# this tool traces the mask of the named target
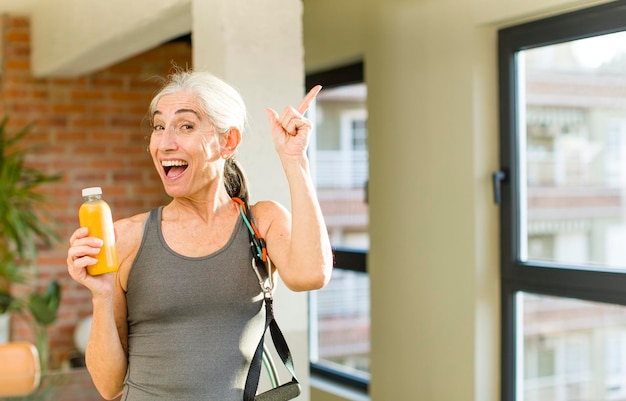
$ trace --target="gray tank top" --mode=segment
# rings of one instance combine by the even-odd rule
[[[247,374],[252,357],[263,332],[265,315],[262,292],[252,268],[248,233],[241,216],[228,242],[222,249],[204,257],[187,257],[174,252],[165,242],[161,229],[162,206],[151,210],[147,219],[141,244],[130,273],[127,290],[129,363],[122,401],[185,400],[241,401]]]

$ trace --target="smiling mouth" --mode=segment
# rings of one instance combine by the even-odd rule
[[[164,169],[165,175],[168,177],[173,178],[181,174],[185,171],[188,166],[187,162],[183,160],[166,160],[161,162]]]

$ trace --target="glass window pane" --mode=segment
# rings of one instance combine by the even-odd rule
[[[521,204],[520,224],[522,228],[520,248],[522,261],[544,261],[576,265],[592,265],[626,269],[626,254],[623,250],[626,237],[626,32],[612,34],[521,51],[517,57],[519,80],[520,183]]]
[[[368,168],[366,97],[367,89],[365,83],[359,83],[321,90],[308,114],[314,123],[315,129],[309,155],[316,184],[316,188],[333,247],[365,251],[369,248],[367,192]],[[311,360],[315,362],[367,380],[369,371],[369,278],[363,265],[363,272],[341,270],[342,266],[337,265],[328,287],[310,294],[311,322]]]
[[[518,369],[518,400],[529,401],[626,400],[626,359],[624,355],[626,348],[626,307],[618,305],[591,302],[574,299],[540,295],[528,293],[519,293],[517,303],[521,324],[518,331],[517,342],[521,347],[518,357],[523,365],[523,369]]]
[[[317,339],[313,358],[314,362],[326,364],[350,374],[369,379],[370,323],[369,281],[368,274],[338,269],[334,272],[333,278],[327,287],[314,293],[310,300],[315,300],[316,310],[316,331]]]

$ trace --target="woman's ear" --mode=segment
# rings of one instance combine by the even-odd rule
[[[236,150],[241,142],[241,133],[239,129],[235,127],[231,127],[229,131],[225,134],[225,142],[223,146],[223,151],[228,154],[228,156],[232,155]]]

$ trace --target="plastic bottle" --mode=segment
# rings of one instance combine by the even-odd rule
[[[92,187],[81,190],[84,201],[79,210],[79,218],[81,227],[88,227],[90,236],[99,238],[104,241],[99,254],[94,256],[99,260],[95,265],[88,266],[87,270],[90,275],[98,275],[117,271],[119,267],[116,250],[112,216],[109,205],[102,198],[102,189],[99,187]]]

